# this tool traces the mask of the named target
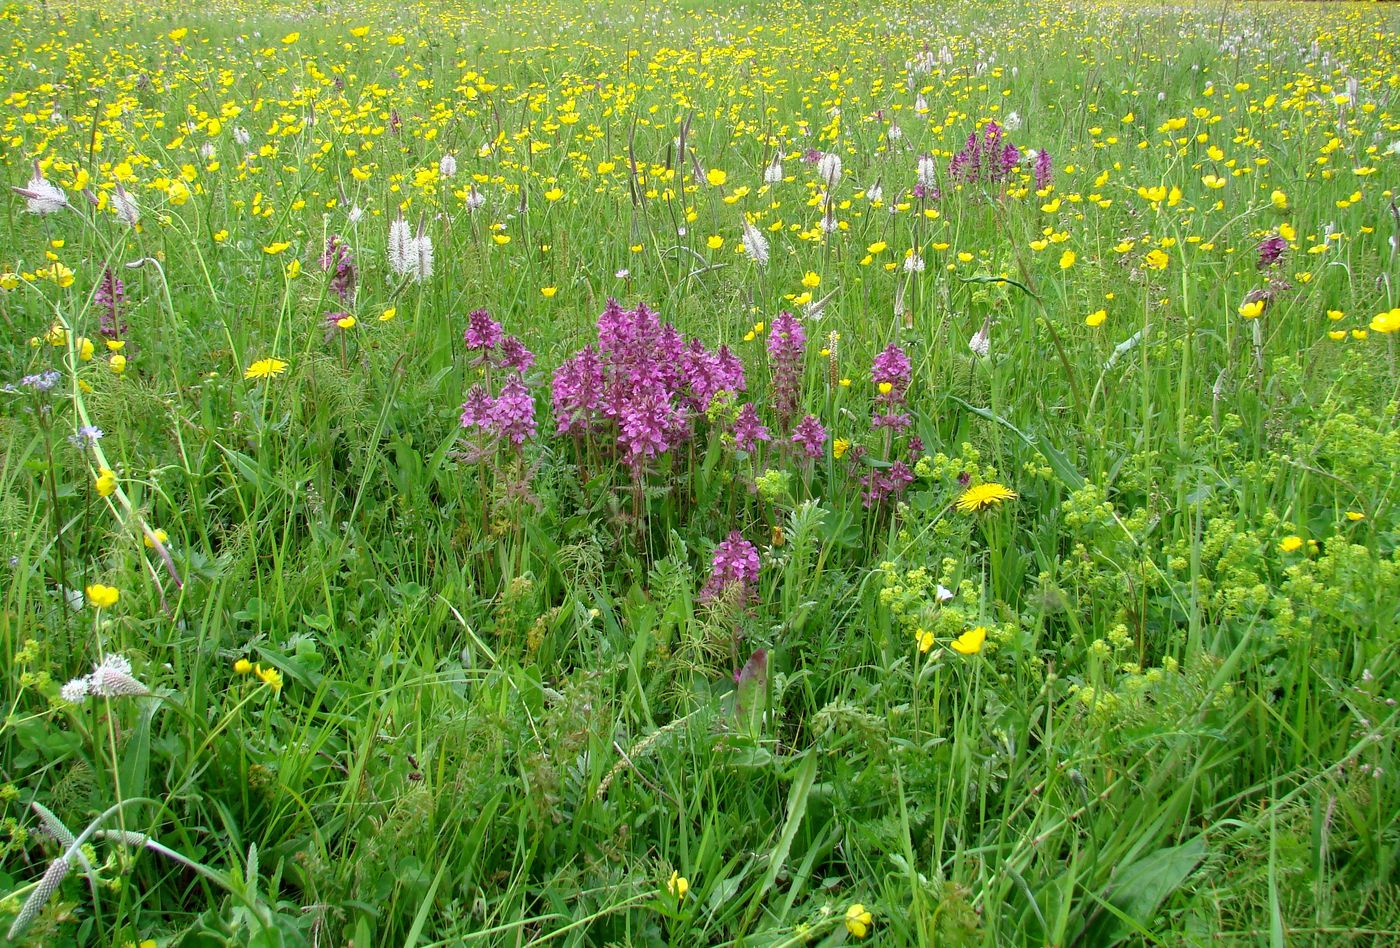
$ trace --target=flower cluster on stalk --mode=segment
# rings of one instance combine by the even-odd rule
[[[724,346],[714,353],[697,340],[686,341],[674,327],[663,322],[643,303],[628,311],[611,299],[597,321],[597,342],[586,346],[567,359],[553,374],[552,397],[557,433],[585,437],[608,448],[639,476],[650,461],[691,437],[694,416],[705,411],[716,394],[745,390],[743,363]]]
[[[534,356],[517,337],[505,335],[502,326],[485,310],[476,310],[470,314],[464,340],[469,351],[477,353],[476,364],[487,369],[496,368],[506,371],[507,376],[498,394],[494,395],[486,383],[477,383],[469,390],[461,407],[460,423],[462,427],[485,435],[490,445],[506,442],[518,449],[527,441],[535,437],[537,430],[534,399],[522,376],[534,365]]]

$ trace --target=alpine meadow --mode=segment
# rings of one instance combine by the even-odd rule
[[[566,946],[1400,946],[1400,3],[786,0],[516,0],[0,0],[0,944],[95,948]]]

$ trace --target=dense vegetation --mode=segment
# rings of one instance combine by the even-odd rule
[[[1400,114],[1396,11],[1381,5],[759,4],[293,4],[9,4],[0,15],[0,168],[14,191],[0,206],[0,533],[0,698],[0,934],[45,945],[740,944],[1016,945],[1383,943],[1400,939],[1397,538]]]

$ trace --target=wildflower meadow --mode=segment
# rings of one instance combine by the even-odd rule
[[[981,5],[862,0],[641,2],[382,0],[0,0],[0,938],[49,946],[1007,946],[1400,944],[1400,482],[1400,4],[993,0]]]

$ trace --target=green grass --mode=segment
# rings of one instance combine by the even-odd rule
[[[37,161],[71,206],[36,216],[18,194],[0,204],[0,398],[0,699],[0,935],[43,945],[833,945],[1400,944],[1397,485],[1398,146],[1396,13],[1384,5],[1292,4],[1078,7],[1062,3],[582,5],[539,0],[512,9],[370,2],[347,8],[222,2],[204,11],[146,0],[112,5],[8,5],[0,46],[0,170],[22,189]],[[629,467],[608,424],[584,437],[556,433],[552,373],[588,342],[610,296],[743,361],[747,386],[688,417],[689,438]],[[510,374],[464,344],[469,312],[484,308],[537,357],[524,376],[539,429],[518,448],[461,428],[461,405],[478,382],[499,395]],[[999,181],[957,182],[949,160],[994,119],[1019,148],[1049,151],[1054,185],[1037,192],[1029,160]],[[705,595],[716,546],[734,530],[755,547],[761,566],[748,594]],[[891,344],[908,354],[907,432],[871,428],[883,399],[871,361]],[[783,419],[771,326],[783,309],[803,317],[794,418]],[[108,653],[125,656],[145,695],[60,696]],[[385,251],[398,214],[436,250],[430,279],[396,276]],[[319,257],[338,234],[356,266],[355,294],[342,301]],[[119,352],[102,335],[104,270],[124,281]],[[748,402],[773,436],[755,451],[737,450],[730,424]],[[790,422],[811,413],[830,436],[813,460],[789,442]],[[864,484],[900,462],[913,479],[895,498],[867,505]],[[977,512],[957,507],[968,488],[991,483],[1016,494]],[[742,252],[746,218],[772,243],[766,266]],[[138,228],[114,214],[118,180],[140,205]],[[841,155],[843,175],[829,188],[809,151]],[[923,155],[932,156],[940,196],[913,193]],[[1279,235],[1283,258],[1260,265],[1259,243]],[[263,358],[286,365],[268,378],[244,377]],[[69,441],[86,424],[105,432],[93,446]],[[20,380],[54,370],[52,391]],[[775,152],[785,180],[764,183]]]

